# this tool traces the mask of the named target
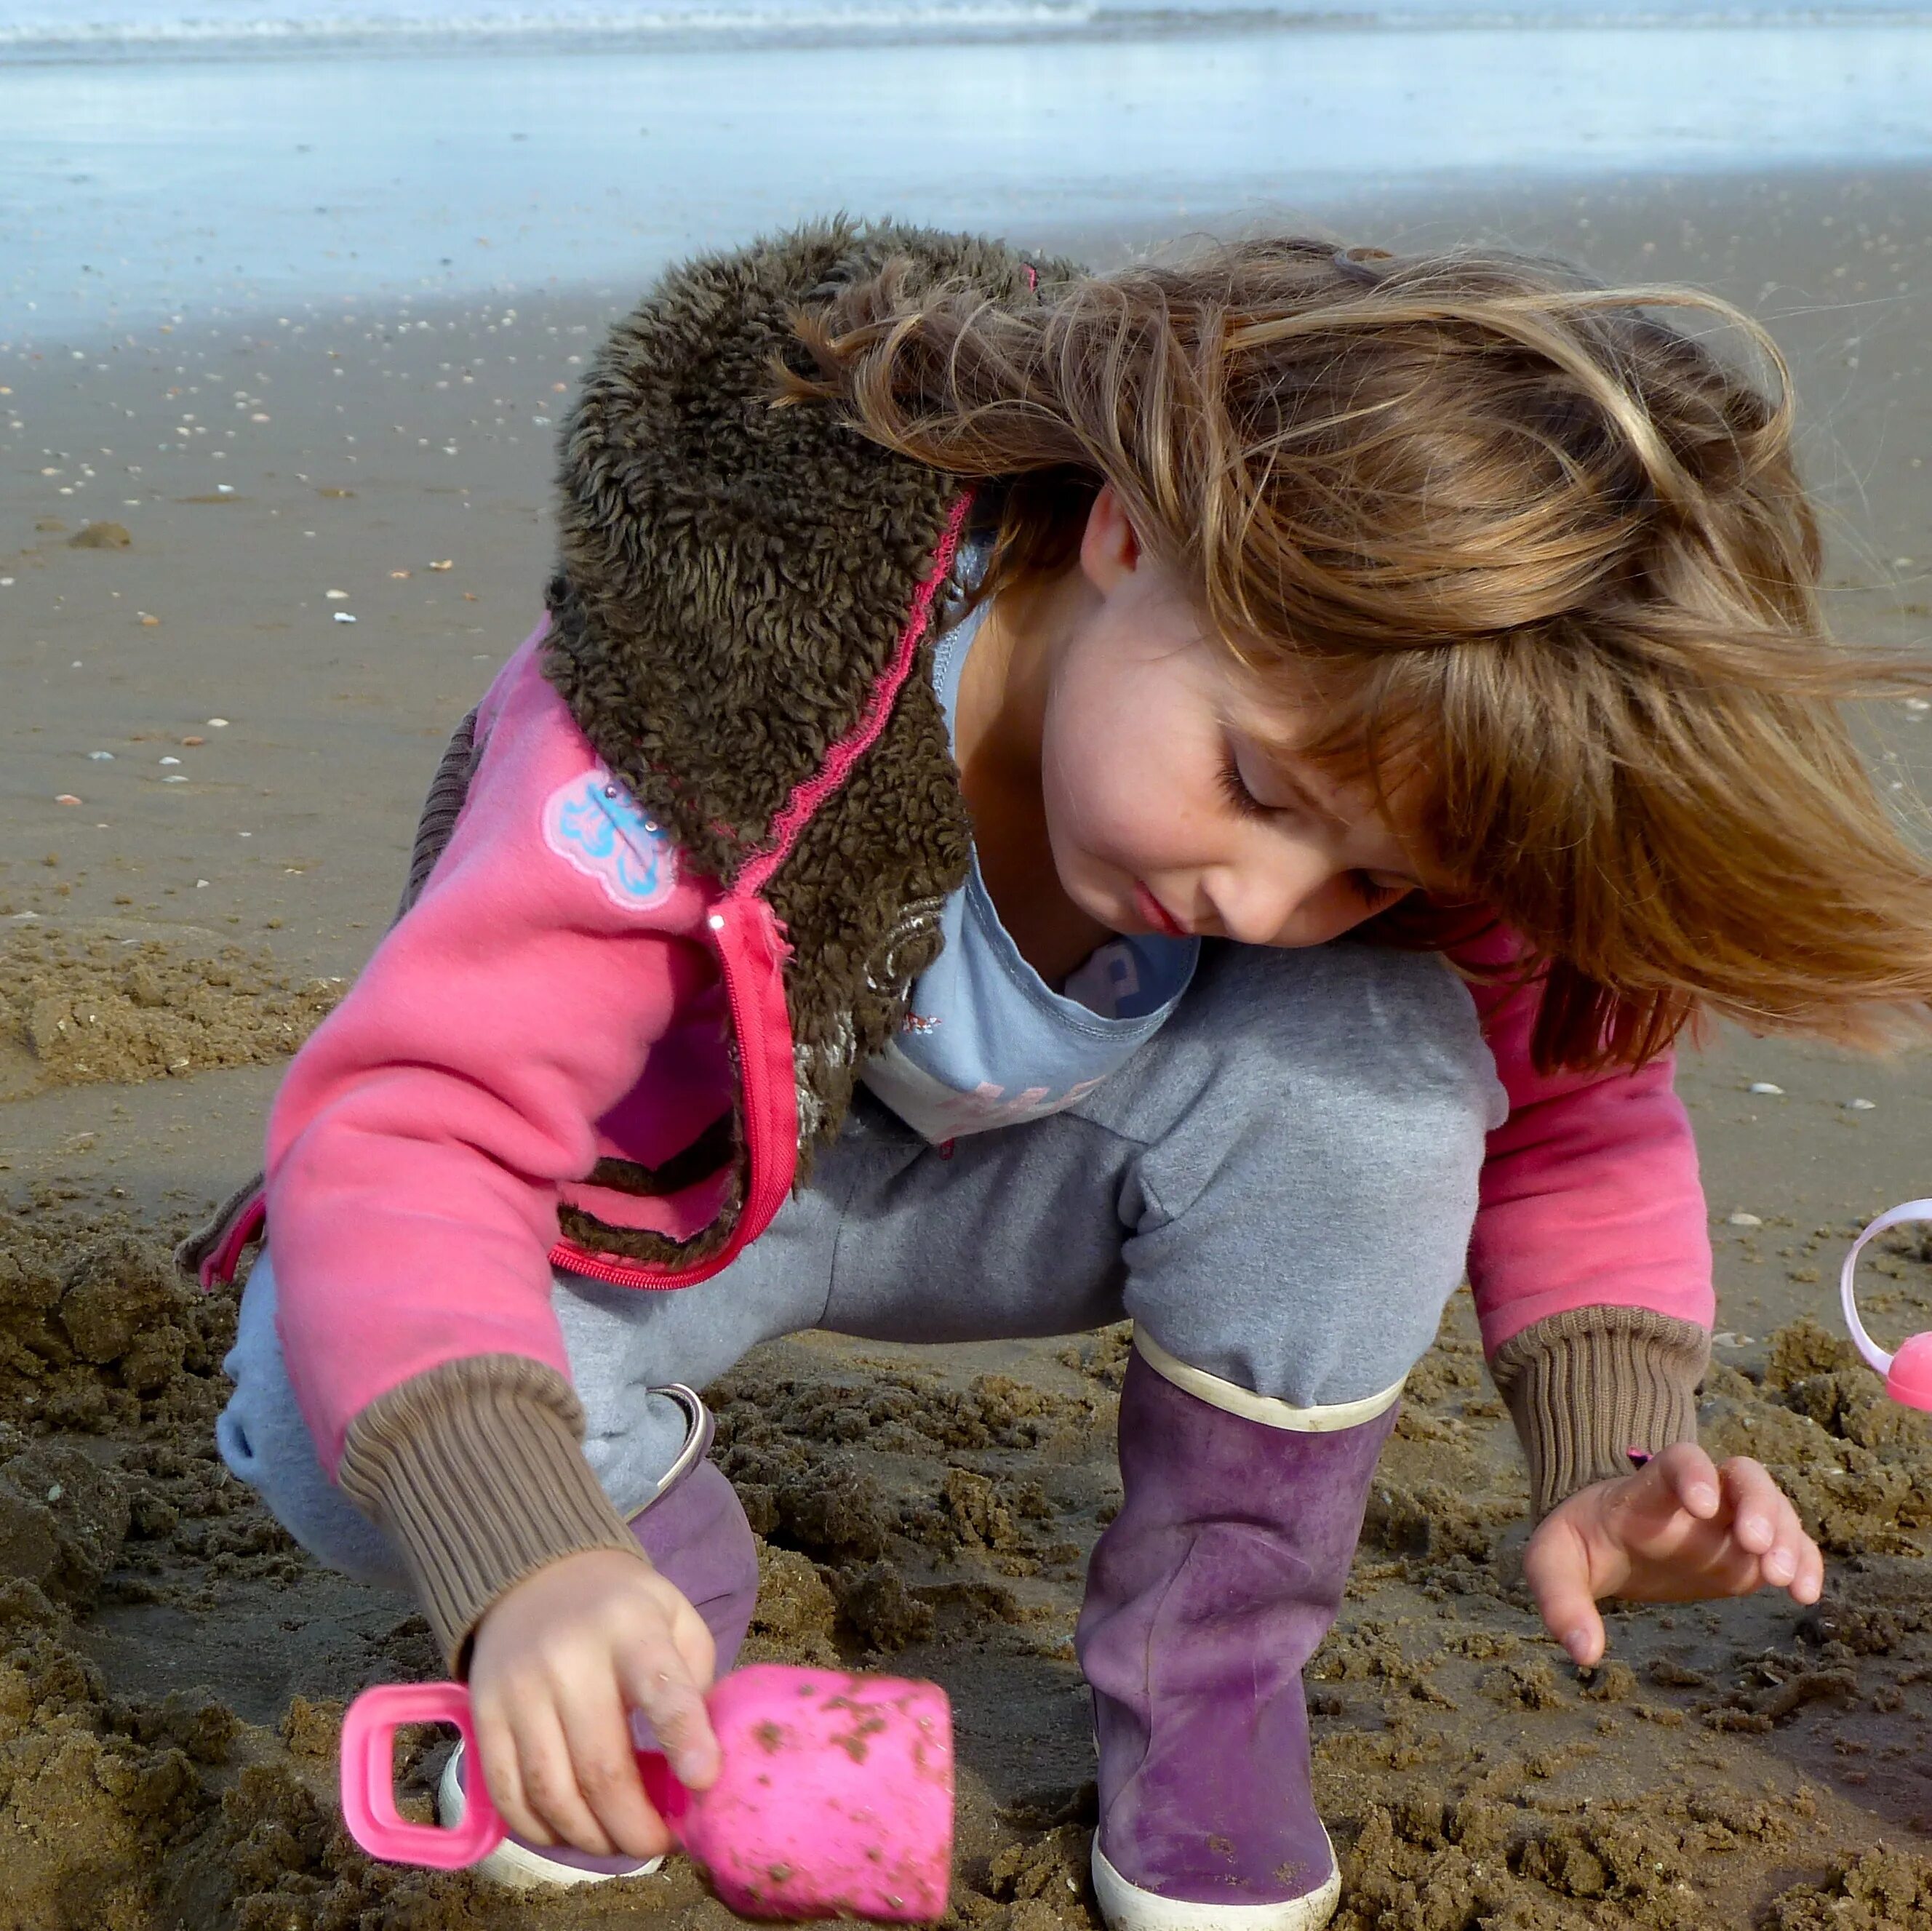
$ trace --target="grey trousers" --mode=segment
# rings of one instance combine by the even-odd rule
[[[1126,1318],[1176,1360],[1253,1393],[1306,1408],[1364,1400],[1397,1384],[1427,1348],[1464,1268],[1486,1135],[1506,1108],[1468,992],[1439,958],[1340,943],[1294,952],[1211,944],[1175,1016],[1121,1072],[1066,1112],[932,1147],[862,1093],[840,1138],[764,1236],[718,1276],[681,1291],[639,1292],[558,1271],[554,1301],[587,1423],[586,1457],[620,1510],[637,1507],[682,1446],[686,1417],[654,1385],[706,1385],[760,1341],[815,1328],[880,1341],[935,1342],[1078,1333]],[[236,1386],[217,1430],[223,1457],[300,1542],[330,1565],[369,1581],[404,1587],[403,1567],[381,1537],[324,1476],[290,1388],[275,1329],[272,1250],[251,1273],[227,1369]]]

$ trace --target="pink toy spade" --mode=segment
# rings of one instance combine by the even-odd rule
[[[1877,1346],[1864,1329],[1856,1308],[1854,1286],[1857,1262],[1864,1248],[1876,1235],[1900,1223],[1932,1222],[1932,1199],[1920,1199],[1900,1205],[1878,1216],[1862,1233],[1846,1255],[1841,1271],[1841,1298],[1850,1336],[1868,1363],[1886,1378],[1887,1393],[1897,1402],[1922,1410],[1932,1410],[1932,1333],[1921,1333],[1905,1340],[1895,1354],[1888,1354]]]
[[[717,1783],[698,1793],[676,1781],[661,1753],[640,1750],[638,1761],[647,1795],[683,1849],[707,1871],[722,1901],[744,1916],[793,1919],[854,1917],[897,1923],[930,1923],[947,1909],[955,1783],[950,1705],[944,1691],[929,1682],[762,1663],[728,1674],[706,1698],[723,1764]],[[448,1682],[375,1687],[358,1696],[344,1717],[340,1783],[344,1820],[358,1846],[379,1859],[454,1869],[486,1857],[506,1833],[482,1786],[466,1690]],[[466,1813],[455,1829],[406,1822],[395,1811],[392,1737],[399,1724],[427,1721],[453,1723],[465,1739]]]

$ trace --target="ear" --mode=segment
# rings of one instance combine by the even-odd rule
[[[1080,555],[1081,568],[1089,581],[1103,596],[1110,593],[1122,579],[1133,574],[1142,556],[1139,541],[1114,486],[1110,482],[1103,485],[1091,507],[1082,538]]]

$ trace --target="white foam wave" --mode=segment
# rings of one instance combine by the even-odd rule
[[[537,38],[771,37],[800,34],[854,35],[935,28],[998,32],[1084,22],[1099,10],[1088,0],[944,0],[923,4],[810,0],[802,4],[712,4],[617,10],[568,6],[500,7],[481,0],[460,13],[418,10],[400,7],[374,10],[312,10],[295,4],[274,13],[169,13],[158,10],[78,19],[71,7],[22,19],[17,7],[0,11],[0,49],[148,48],[193,49],[324,44],[364,47],[394,41],[469,40],[513,42]]]
[[[351,10],[321,0],[289,0],[268,11],[260,0],[204,0],[194,13],[166,0],[0,0],[0,58],[398,49],[566,41],[652,43],[892,38],[1175,33],[1371,25],[1390,28],[1900,24],[1932,22],[1932,7],[1867,0],[1805,5],[1774,0],[1520,0],[1511,5],[1462,0],[672,0],[646,7],[612,7],[582,0],[472,0],[457,10],[428,10],[412,0],[368,0]]]

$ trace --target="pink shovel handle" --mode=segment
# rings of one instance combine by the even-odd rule
[[[447,1681],[376,1686],[356,1698],[344,1717],[340,1746],[340,1798],[345,1823],[355,1841],[369,1855],[385,1861],[441,1870],[458,1869],[476,1863],[496,1848],[507,1833],[484,1786],[466,1689]],[[448,1723],[460,1730],[465,1748],[465,1810],[460,1825],[453,1829],[410,1823],[399,1816],[394,1804],[393,1738],[400,1725],[428,1721]]]

